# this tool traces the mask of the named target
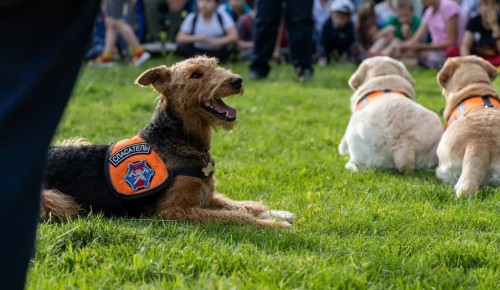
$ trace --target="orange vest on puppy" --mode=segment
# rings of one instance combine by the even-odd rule
[[[106,176],[110,188],[116,194],[125,199],[129,199],[147,196],[164,188],[169,184],[174,176],[168,170],[166,165],[163,161],[147,142],[138,136],[137,136],[117,142],[109,146],[106,156],[105,168]]]
[[[369,93],[364,96],[357,102],[356,107],[356,111],[360,110],[366,106],[375,99],[379,97],[388,93],[393,93],[398,94],[402,96],[407,97],[411,99],[407,94],[401,91],[392,90],[388,89],[384,89],[386,90],[374,91]]]
[[[464,116],[469,112],[474,109],[482,107],[485,108],[500,108],[500,101],[495,98],[491,96],[478,96],[469,98],[459,103],[453,110],[447,120],[446,129],[455,121]]]

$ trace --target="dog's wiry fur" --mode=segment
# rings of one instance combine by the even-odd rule
[[[478,107],[452,123],[444,133],[437,150],[439,164],[435,174],[443,181],[455,185],[455,192],[458,197],[467,196],[473,193],[482,185],[500,186],[500,109]],[[446,107],[443,115],[445,119],[449,118],[452,111],[459,103],[469,98],[479,96],[490,96],[499,100],[498,95],[492,87],[492,82],[497,74],[496,68],[481,58],[474,56],[449,58],[437,76],[437,81],[443,89],[443,94],[446,100]]]
[[[339,154],[344,155],[349,155],[349,160],[345,166],[348,170],[357,171],[361,168],[376,168],[384,170],[396,170],[400,172],[412,172],[416,170],[434,167],[437,163],[436,148],[443,131],[438,115],[415,102],[414,80],[401,62],[388,57],[373,57],[364,61],[350,79],[349,84],[355,91],[351,97],[351,105],[352,114],[345,133],[339,146]],[[360,110],[356,110],[357,103],[366,95],[373,92],[382,92],[386,90],[392,90],[376,98]],[[405,97],[394,91],[405,93]]]
[[[88,212],[101,212],[109,216],[121,216],[136,217],[154,215],[170,220],[182,220],[200,223],[210,221],[226,223],[233,222],[275,227],[288,227],[295,216],[289,212],[279,211],[269,211],[266,206],[254,201],[234,201],[215,191],[215,178],[211,177],[206,179],[182,175],[175,176],[172,182],[162,192],[138,199],[128,200],[117,197],[110,191],[106,182],[104,168],[104,160],[108,145],[92,145],[80,139],[73,139],[51,147],[47,156],[45,182],[42,193],[42,219],[50,216],[62,218]],[[236,121],[236,110],[221,103],[221,99],[231,95],[243,93],[242,79],[237,75],[218,66],[216,58],[196,57],[178,63],[170,67],[160,66],[145,71],[135,82],[142,86],[152,86],[160,95],[157,107],[150,123],[138,133],[159,155],[170,170],[174,171],[179,168],[205,167],[210,160],[210,143],[213,130],[221,127],[228,130],[232,128]],[[224,108],[225,115],[211,112],[202,106],[217,103]]]

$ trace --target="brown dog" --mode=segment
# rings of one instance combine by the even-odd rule
[[[237,75],[218,66],[216,58],[196,57],[178,63],[170,67],[160,66],[145,71],[135,82],[142,86],[152,86],[160,95],[156,110],[150,123],[133,138],[120,141],[111,145],[94,145],[75,139],[53,146],[48,153],[46,167],[46,176],[42,194],[42,218],[55,217],[61,218],[91,211],[101,212],[108,216],[140,217],[146,215],[155,215],[167,220],[183,220],[195,222],[215,221],[225,223],[235,222],[275,227],[289,227],[294,215],[285,211],[270,211],[262,204],[249,201],[235,201],[215,192],[214,163],[210,153],[210,143],[213,130],[220,127],[230,130],[236,122],[236,110],[222,102],[223,98],[243,92],[242,79]]]
[[[480,185],[487,185],[500,186],[500,98],[491,85],[497,74],[497,70],[488,62],[476,56],[463,57],[449,58],[437,76],[437,81],[443,89],[443,94],[446,99],[446,107],[443,115],[447,122],[447,128],[438,146],[437,153],[439,160],[439,165],[436,171],[436,176],[445,182],[455,185],[455,190],[458,197],[470,195],[476,191]]]

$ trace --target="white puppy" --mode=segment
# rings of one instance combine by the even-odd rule
[[[348,170],[356,171],[360,168],[376,168],[386,170],[396,169],[400,172],[411,172],[415,170],[434,167],[437,163],[436,148],[443,132],[442,126],[437,114],[423,107],[415,102],[414,82],[403,63],[388,57],[373,57],[364,61],[350,79],[349,84],[355,91],[351,98],[351,108],[352,114],[344,136],[339,147],[340,155],[349,155],[349,160],[345,166]]]
[[[443,117],[448,121],[446,130],[438,147],[437,152],[439,159],[439,165],[436,171],[436,176],[445,182],[455,185],[455,190],[458,197],[470,195],[478,189],[480,185],[487,185],[500,186],[500,97],[493,88],[491,82],[495,79],[497,72],[496,68],[481,58],[474,56],[449,58],[437,76],[438,82],[443,89],[443,94],[446,99],[446,105]]]

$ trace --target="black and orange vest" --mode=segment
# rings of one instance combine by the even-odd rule
[[[411,99],[407,94],[401,91],[386,89],[384,90],[374,91],[369,93],[364,96],[357,102],[355,111],[361,110],[361,109],[365,107],[371,102],[375,99],[379,97],[388,93],[394,93],[408,98]]]
[[[459,119],[465,116],[469,112],[474,109],[481,108],[481,107],[486,108],[500,108],[500,101],[495,98],[491,96],[476,96],[467,99],[459,103],[453,110],[447,120],[446,129],[454,122]]]
[[[165,163],[150,145],[139,136],[135,136],[112,144],[108,147],[105,160],[105,173],[109,188],[118,196],[125,199],[133,199],[148,196],[157,192],[167,187],[176,175],[186,175],[205,179],[212,176],[214,171],[214,161],[211,159],[208,165],[195,168],[183,168],[173,172],[168,169]]]

